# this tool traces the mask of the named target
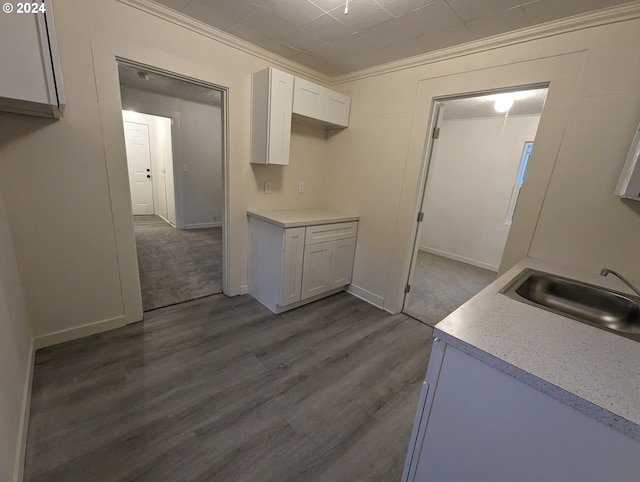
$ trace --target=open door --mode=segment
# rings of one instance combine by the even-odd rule
[[[418,198],[415,235],[411,263],[406,285],[403,312],[433,326],[493,281],[499,268],[521,188],[526,178],[526,172],[547,93],[547,86],[535,86],[521,89],[441,99],[434,101],[432,125],[425,149],[425,176]]]
[[[418,241],[421,233],[421,226],[424,220],[424,195],[426,187],[426,177],[424,182],[421,186],[419,193],[419,201],[417,209],[416,222],[416,227],[414,235],[412,256],[406,285],[404,290],[403,311],[407,303],[407,298],[411,290],[411,282],[413,279],[416,266],[419,245]],[[427,141],[427,145],[425,151],[425,158],[427,177],[431,159],[434,155],[440,132],[440,125],[444,116],[445,104],[441,101],[435,101],[433,112],[431,134]]]

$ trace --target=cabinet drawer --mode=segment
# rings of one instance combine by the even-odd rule
[[[358,222],[347,222],[343,223],[338,223],[312,226],[306,227],[305,245],[338,240],[352,237],[356,237],[357,233]]]

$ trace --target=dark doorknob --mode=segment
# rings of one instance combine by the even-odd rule
[[[151,178],[151,176],[149,174],[145,177],[150,178]]]
[[[150,172],[150,168],[147,168],[146,171],[149,172]]]

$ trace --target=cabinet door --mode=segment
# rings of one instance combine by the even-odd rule
[[[326,97],[323,104],[324,109],[323,114],[323,120],[332,124],[343,127],[347,127],[349,123],[350,105],[351,101],[350,97],[341,94],[327,89],[326,92]]]
[[[306,299],[330,290],[331,261],[333,242],[326,242],[305,246],[304,251],[303,274],[301,299]]]
[[[295,81],[293,107],[293,113],[314,119],[322,119],[322,106],[323,102],[322,93],[322,88],[315,84],[306,80],[296,77]]]
[[[270,68],[253,74],[252,79],[251,147],[251,163],[288,165],[291,133],[291,121],[293,98],[293,75]]]
[[[302,273],[303,265],[305,228],[301,227],[299,228],[290,228],[285,230],[284,243],[284,249],[282,279],[282,291],[281,295],[280,306],[284,306],[297,301],[301,300]]]
[[[341,287],[351,283],[352,277],[354,259],[356,242],[356,238],[349,238],[344,240],[334,241],[333,243],[331,263],[330,289]]]
[[[0,63],[2,67],[2,82],[0,82],[0,110],[49,117],[59,117],[64,109],[64,99],[51,4],[49,0],[28,3],[29,8],[38,7],[38,13],[22,14],[0,14]],[[46,14],[39,10],[43,4]]]
[[[432,404],[424,407],[425,433],[417,438],[422,444],[419,451],[414,451],[412,463],[416,468],[407,472],[406,481],[577,481],[585,482],[614,481],[637,481],[640,470],[640,442],[501,371],[448,345],[433,390]]]
[[[293,76],[289,74],[273,69],[272,70],[271,79],[270,114],[269,112],[268,161],[269,164],[288,165],[289,161],[292,107],[293,99]]]

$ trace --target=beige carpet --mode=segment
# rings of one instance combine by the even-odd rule
[[[157,216],[133,216],[144,312],[150,310],[175,304],[222,292],[222,243],[221,228],[211,228],[192,230],[177,230]]]
[[[403,312],[431,326],[436,324],[496,279],[496,273],[485,269],[432,254],[422,251],[418,251],[418,257],[414,277],[411,284],[411,290],[407,297]]]

